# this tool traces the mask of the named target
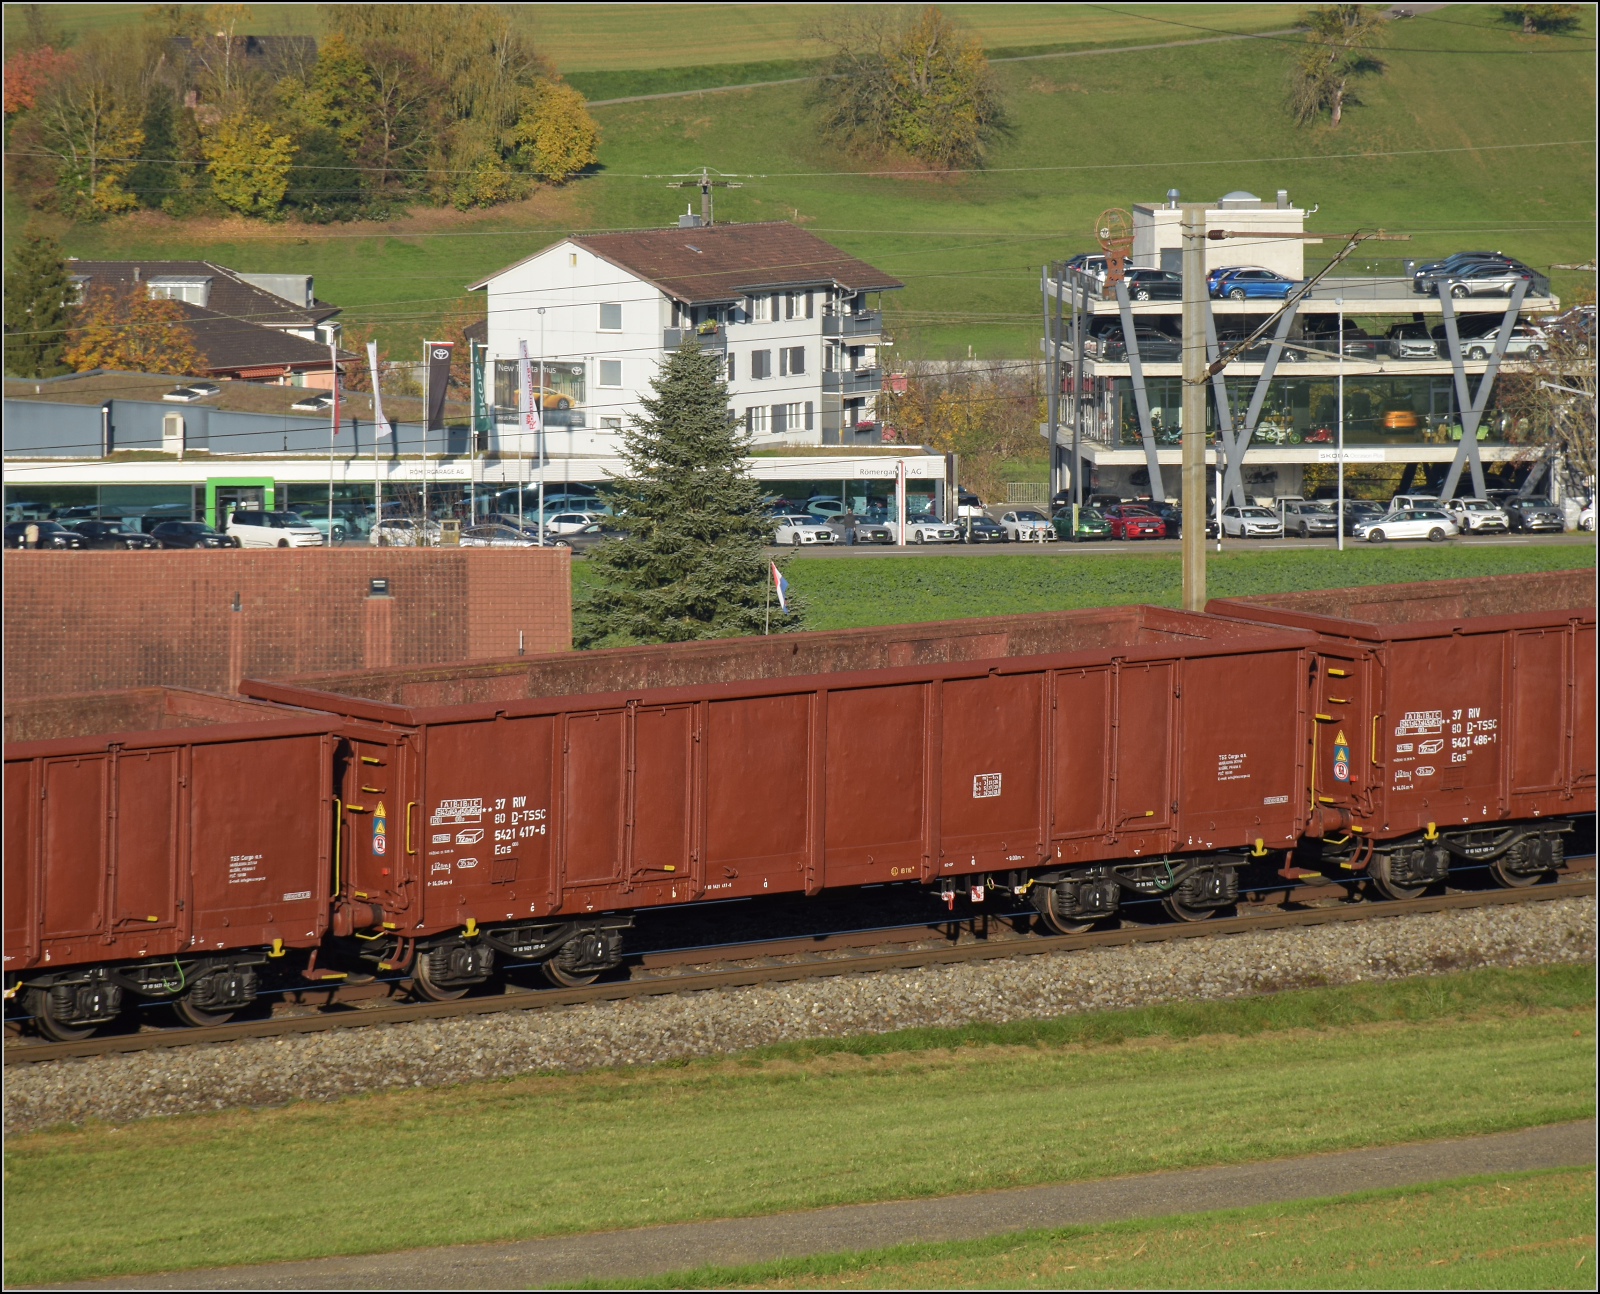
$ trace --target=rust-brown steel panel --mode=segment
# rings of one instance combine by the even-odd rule
[[[807,842],[807,815],[810,799],[809,696],[791,694],[712,702],[708,707],[707,732],[706,892],[726,896],[801,888]]]
[[[43,821],[43,922],[42,931],[45,941],[97,933],[103,924],[106,871],[105,858],[107,757],[99,755],[44,763],[45,793],[42,807]]]
[[[1041,833],[1042,707],[1044,671],[1030,673],[947,680],[942,687],[942,752],[940,846],[941,871],[968,871],[1035,866],[1047,852]]]
[[[324,846],[328,831],[322,813],[330,772],[325,738],[315,734],[249,742],[232,742],[197,746],[192,754],[191,847],[192,927],[196,950],[268,942],[277,937],[290,944],[304,944],[320,934],[329,880]]]
[[[421,801],[415,813],[425,840],[424,880],[425,906],[419,929],[439,929],[463,923],[468,917],[484,922],[547,914],[560,893],[551,850],[557,810],[551,749],[560,736],[556,718],[529,717],[471,723],[432,725],[425,730],[426,792],[409,792]],[[495,881],[497,864],[500,876],[515,879]]]
[[[1187,660],[1182,669],[1178,799],[1182,813],[1179,849],[1234,849],[1260,841],[1279,849],[1292,842],[1297,802],[1304,796],[1295,749],[1302,668],[1300,652],[1262,653],[1249,658],[1216,657]],[[1240,690],[1241,670],[1247,670],[1247,703]]]
[[[1568,740],[1571,764],[1570,776],[1573,786],[1586,787],[1592,802],[1596,783],[1596,695],[1597,649],[1595,624],[1591,623],[1574,626],[1573,643],[1570,655],[1573,663],[1573,671]]]
[[[1171,772],[1174,740],[1175,665],[1168,660],[1137,663],[1123,662],[1117,672],[1114,756],[1114,785],[1111,830],[1129,835],[1162,830],[1171,823],[1174,806]]]
[[[33,760],[15,760],[5,764],[3,860],[4,890],[4,955],[6,969],[31,961],[37,955],[38,935],[37,890],[36,886],[38,841],[34,827],[34,813],[40,799],[34,780],[36,765]]]
[[[830,885],[856,885],[920,876],[924,854],[925,782],[924,757],[928,683],[832,691],[828,698],[826,809],[826,883]]]
[[[563,886],[578,887],[613,883],[621,879],[627,764],[625,717],[621,710],[567,716],[564,752],[564,828],[560,842]],[[496,829],[495,839],[515,840],[511,828],[503,826]]]
[[[1111,669],[1104,667],[1056,672],[1054,680],[1054,708],[1052,712],[1052,800],[1053,834],[1058,840],[1098,834],[1107,830]]]
[[[1569,706],[1568,631],[1561,629],[1519,631],[1511,636],[1510,704],[1506,708],[1502,739],[1510,754],[1512,792],[1555,790],[1562,788],[1567,761],[1567,714]],[[1454,738],[1452,746],[1467,739]]]
[[[176,919],[175,905],[179,866],[180,752],[174,749],[126,753],[113,763],[117,797],[116,835],[113,844],[113,923],[131,933],[142,930],[148,933],[170,930]]]
[[[693,840],[696,793],[694,774],[696,711],[692,706],[639,706],[634,713],[633,777],[629,823],[631,842],[628,866],[630,883],[639,888],[636,901],[666,903],[687,900],[696,892],[699,881]]]

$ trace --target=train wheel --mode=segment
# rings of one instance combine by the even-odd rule
[[[211,1011],[199,1008],[194,1005],[187,994],[173,1001],[174,1012],[186,1024],[196,1027],[204,1027],[218,1025],[228,1022],[234,1014],[234,1010]]]
[[[1196,922],[1210,919],[1218,909],[1206,907],[1192,907],[1171,896],[1167,896],[1161,900],[1163,908],[1175,921]]]
[[[1511,871],[1503,866],[1505,860],[1503,856],[1490,862],[1490,873],[1498,885],[1508,888],[1520,888],[1532,886],[1539,883],[1545,876],[1546,872],[1519,873]]]
[[[552,960],[542,963],[542,970],[548,980],[556,986],[572,988],[588,986],[599,978],[599,970],[580,974],[567,971],[558,966]]]
[[[427,1001],[442,1002],[454,1001],[464,996],[468,990],[468,986],[446,987],[439,984],[431,977],[430,957],[428,952],[418,951],[415,956],[412,985],[412,992],[414,996]]]
[[[1391,876],[1389,855],[1382,853],[1373,854],[1368,870],[1368,875],[1377,891],[1386,898],[1400,900],[1417,897],[1427,888],[1426,884],[1405,885],[1395,882]]]
[[[97,1024],[75,1025],[63,1022],[54,1013],[47,990],[30,989],[28,993],[29,1008],[37,1028],[42,1035],[56,1042],[70,1042],[82,1040],[94,1033]]]

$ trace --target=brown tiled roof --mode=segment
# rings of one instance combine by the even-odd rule
[[[836,286],[851,291],[897,289],[904,284],[791,223],[778,221],[574,236],[567,240],[651,283],[670,296],[687,303],[727,301],[762,290]],[[470,285],[472,289],[483,288],[514,265]]]
[[[190,322],[188,327],[197,348],[205,358],[203,371],[212,374],[271,367],[327,368],[331,355],[327,345],[269,327],[264,327],[185,302],[178,302]],[[341,361],[359,358],[351,352],[340,351]]]
[[[91,284],[133,284],[137,268],[141,282],[166,276],[211,279],[206,310],[270,328],[309,328],[338,314],[341,308],[316,299],[310,308],[299,306],[239,277],[229,268],[201,260],[82,260],[72,257],[68,262],[68,274],[89,279]]]

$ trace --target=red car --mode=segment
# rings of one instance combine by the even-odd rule
[[[1101,509],[1102,514],[1110,525],[1111,537],[1115,539],[1164,538],[1166,534],[1166,523],[1160,516],[1143,507],[1136,505],[1115,505]]]

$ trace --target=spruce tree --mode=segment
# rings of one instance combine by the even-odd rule
[[[144,141],[140,151],[141,160],[129,174],[126,185],[144,208],[157,209],[178,192],[177,168],[172,162],[177,156],[176,126],[173,98],[163,85],[152,87],[151,96],[142,123]]]
[[[642,401],[646,412],[624,431],[622,453],[629,474],[615,487],[616,526],[625,536],[597,546],[588,559],[600,587],[576,608],[576,636],[579,646],[681,641],[762,633],[766,623],[769,573],[763,550],[773,529],[762,508],[763,490],[742,462],[749,440],[730,412],[728,390],[719,373],[720,361],[688,339],[666,362],[652,384],[654,394]],[[804,610],[791,598],[789,616],[770,603],[771,630],[786,633],[803,628]]]
[[[4,365],[7,375],[37,378],[55,376],[70,371],[62,360],[74,291],[60,247],[54,239],[33,234],[19,241],[5,279],[4,328]]]

